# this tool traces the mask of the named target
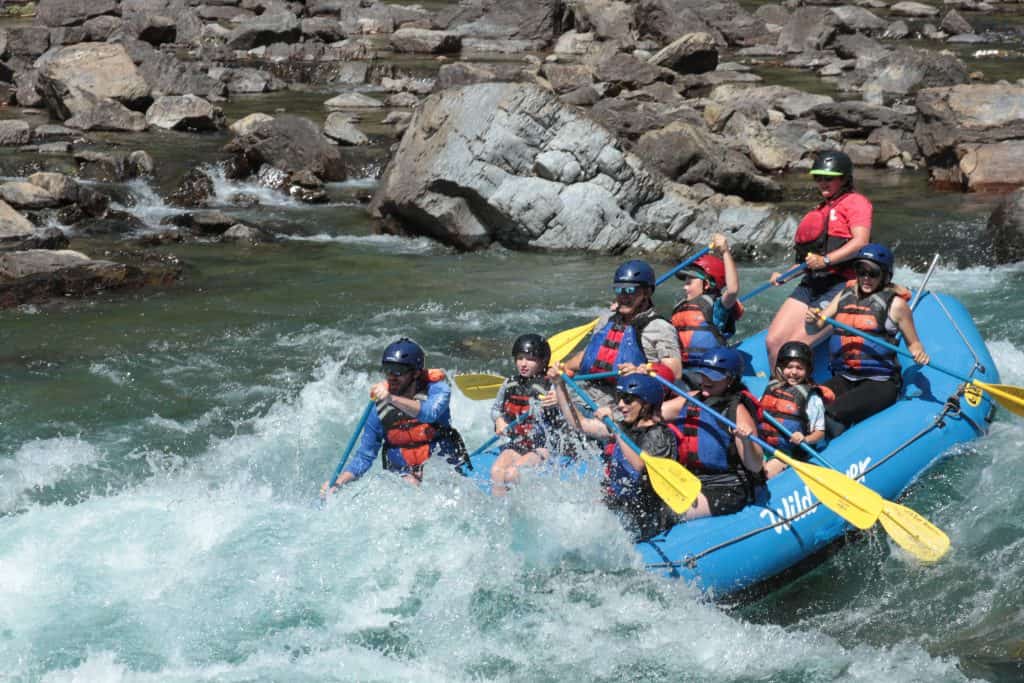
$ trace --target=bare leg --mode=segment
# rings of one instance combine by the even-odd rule
[[[517,459],[519,454],[514,450],[510,449],[505,449],[499,455],[492,466],[491,472],[492,490],[492,496],[499,497],[506,495],[508,491],[506,484],[510,474],[515,472],[514,464]]]
[[[693,505],[687,511],[684,516],[684,519],[691,520],[711,516],[711,512],[709,504],[705,495],[703,494],[699,494]]]
[[[767,479],[771,479],[787,469],[789,467],[779,459],[773,459],[765,462],[764,467],[765,474]]]
[[[813,347],[815,343],[829,333],[829,329],[818,332],[812,335],[808,335],[805,326],[805,316],[808,309],[807,305],[793,298],[787,298],[771,322],[766,335],[766,349],[770,368],[774,368],[776,356],[782,345],[790,341],[801,341]]]

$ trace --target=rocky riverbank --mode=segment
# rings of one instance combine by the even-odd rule
[[[92,0],[42,0],[35,4],[0,2],[0,12],[30,14],[0,30],[0,79],[7,83],[9,106],[0,125],[0,146],[21,161],[4,164],[17,180],[0,185],[0,307],[105,289],[174,282],[183,271],[164,245],[187,240],[220,240],[256,244],[274,241],[274,230],[207,210],[214,182],[199,164],[172,180],[167,202],[184,210],[156,230],[112,201],[94,182],[119,183],[164,173],[138,134],[172,130],[184,146],[211,134],[231,137],[214,158],[229,181],[259,182],[304,203],[324,202],[330,186],[373,159],[385,168],[369,210],[384,231],[428,236],[463,250],[499,243],[510,248],[600,251],[685,251],[723,229],[748,256],[788,243],[796,221],[774,204],[784,196],[778,174],[806,169],[817,150],[842,148],[862,167],[927,170],[933,184],[951,191],[1003,191],[1024,186],[1024,82],[996,81],[964,61],[961,45],[999,45],[1006,53],[1022,48],[1024,29],[991,18],[1016,16],[1019,6],[960,0],[939,5],[911,2],[743,4],[686,0],[473,0],[422,7],[365,0]],[[223,112],[237,97],[277,91],[323,93],[323,115],[314,117],[270,110],[231,120]],[[986,238],[996,260],[1014,259],[1021,250],[1019,209],[996,211]],[[88,257],[89,235],[120,236],[128,263]],[[764,69],[785,69],[825,88],[764,83]]]

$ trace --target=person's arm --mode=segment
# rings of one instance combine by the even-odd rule
[[[756,423],[744,405],[737,406],[736,417],[735,443],[740,457],[745,467],[752,472],[758,472],[763,468],[764,462],[763,454],[759,445],[750,440],[749,436],[757,434]]]
[[[790,439],[793,444],[805,443],[813,445],[821,441],[825,436],[825,418],[824,405],[820,396],[813,392],[808,399],[806,410],[808,421],[808,433],[804,434],[796,431]]]
[[[606,438],[610,435],[604,424],[599,420],[583,417],[579,412],[569,394],[565,383],[557,373],[552,379],[552,386],[558,407],[566,421],[567,425],[577,430],[599,438]]]
[[[644,329],[640,340],[643,351],[648,360],[654,359],[670,368],[676,380],[682,376],[682,364],[678,333],[671,323],[666,320],[660,318],[651,321]]]
[[[366,422],[355,453],[350,459],[341,473],[330,488],[335,489],[359,478],[370,469],[380,450],[383,440],[383,429],[376,410],[374,408],[370,413]]]
[[[724,264],[726,284],[721,296],[721,303],[726,310],[731,309],[736,303],[740,285],[738,273],[727,239],[722,233],[716,233],[713,238],[712,244],[720,256]]]
[[[905,340],[909,351],[917,363],[921,365],[927,365],[930,359],[917,334],[912,312],[904,300],[900,298],[895,298],[890,309],[890,316],[897,325]]]
[[[838,248],[825,254],[808,254],[806,261],[810,270],[819,270],[828,266],[842,263],[856,256],[860,249],[869,243],[871,230],[871,216],[870,203],[866,214],[866,223],[864,213],[859,211],[857,215],[851,217],[851,239]],[[825,264],[825,257],[828,257],[829,263]]]
[[[811,335],[822,329],[826,323],[825,318],[834,318],[838,310],[839,301],[843,294],[842,290],[833,299],[825,309],[821,309],[809,307],[805,316],[805,328],[809,335]]]
[[[507,378],[499,388],[497,395],[490,411],[491,416],[495,426],[494,430],[496,434],[503,434],[508,425],[507,421],[504,418],[504,407],[505,397],[509,381]]]
[[[445,422],[450,413],[451,385],[446,381],[430,382],[427,393],[427,398],[422,401],[416,401],[412,399],[403,399],[410,402],[418,404],[418,411],[411,414],[418,420],[425,423],[434,424]],[[398,405],[397,401],[402,399],[396,398],[394,402]]]

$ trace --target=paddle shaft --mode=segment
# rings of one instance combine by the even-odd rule
[[[588,381],[604,379],[618,376],[618,371],[608,371],[604,372],[585,374],[578,374],[574,376],[575,381]]]
[[[602,421],[612,432],[620,437],[633,451],[639,455],[643,452],[639,447],[610,417],[606,416]],[[562,377],[568,386],[570,386],[592,411],[597,410],[598,406],[596,402],[581,388],[577,385],[574,379],[563,373]]]
[[[837,469],[834,465],[827,460],[823,455],[805,442],[801,442],[798,446],[800,447],[812,457],[817,459],[826,466],[832,469]],[[766,411],[762,413],[762,417],[788,438],[792,436],[793,432],[785,427],[777,420]]]
[[[728,426],[734,430],[738,428],[737,424],[722,414],[712,409],[702,402],[670,382],[657,375],[651,375],[668,388],[679,395],[692,402],[719,421]],[[749,439],[771,452],[778,450],[773,446],[759,438],[755,434],[751,434]]]
[[[665,273],[657,278],[655,285],[658,286],[664,283],[678,272],[690,265],[699,258],[703,256],[711,251],[711,247],[709,246],[703,248]]]
[[[353,433],[347,445],[344,453],[335,471],[330,480],[330,485],[333,486],[343,469],[358,438],[362,432],[371,411],[375,405],[374,401],[370,400],[367,404]]]
[[[750,292],[739,298],[740,303],[744,303],[766,290],[774,286],[783,284],[791,278],[801,273],[807,269],[807,264],[803,263],[795,266],[789,270],[781,274],[774,283],[769,281],[757,287]]]
[[[866,333],[851,326],[847,325],[829,317],[824,317],[825,321],[833,326],[849,332],[862,338],[913,360],[914,356],[908,351],[900,347],[890,343],[878,337]],[[936,363],[934,361],[930,361],[927,366],[951,376],[962,381],[969,383],[974,383],[974,380],[970,379],[962,374],[955,372]]]
[[[503,437],[515,426],[530,416],[530,412],[524,412],[515,418],[512,422],[507,424],[505,429],[500,433],[494,435],[486,441],[473,452],[467,456],[467,459],[471,459],[486,450],[496,442]]]

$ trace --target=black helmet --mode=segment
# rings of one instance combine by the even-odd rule
[[[541,360],[546,366],[550,359],[551,351],[549,344],[544,338],[537,334],[525,334],[518,337],[515,341],[512,348],[512,353],[513,357],[522,354]]]
[[[813,372],[813,354],[811,349],[806,343],[799,341],[792,341],[784,343],[777,354],[776,364],[777,368],[790,360],[799,360],[803,362],[807,368],[808,375]]]
[[[840,151],[836,151],[832,150],[818,153],[809,172],[813,176],[838,177],[842,176],[846,178],[848,183],[852,182],[853,172],[853,165],[852,161],[848,155]]]
[[[423,370],[425,359],[423,350],[416,342],[404,337],[388,345],[383,354],[382,361],[382,365],[394,364],[406,366],[419,370]]]

